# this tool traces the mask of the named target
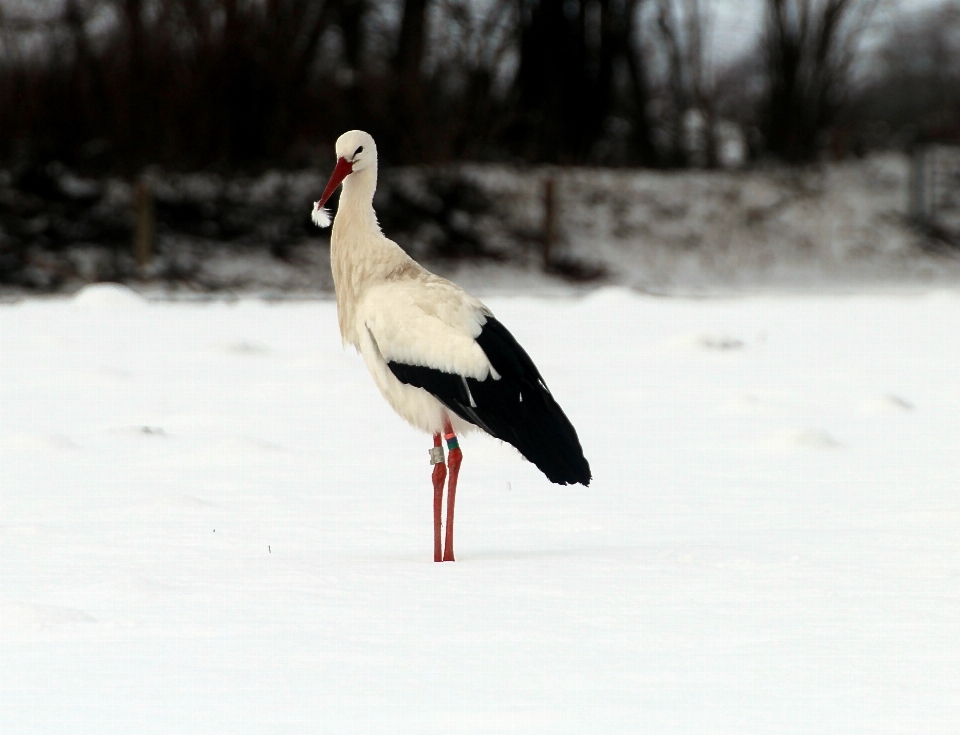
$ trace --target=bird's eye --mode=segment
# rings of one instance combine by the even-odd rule
[[[361,146],[355,151],[354,158],[361,153],[362,153],[363,149],[363,146]]]

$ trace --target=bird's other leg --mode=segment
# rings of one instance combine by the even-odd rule
[[[454,561],[453,541],[454,511],[456,489],[459,471],[462,459],[462,455],[455,432],[454,432],[449,420],[445,424],[445,438],[449,449],[448,460],[449,475],[447,507],[447,522],[443,557],[443,561]]]
[[[434,559],[436,563],[442,561],[441,536],[442,510],[443,490],[447,472],[446,471],[444,455],[440,433],[436,433],[433,438],[434,445],[430,452],[431,462],[434,466],[432,477],[434,492]]]

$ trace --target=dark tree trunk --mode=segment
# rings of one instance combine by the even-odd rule
[[[426,16],[428,0],[405,0],[396,57],[396,69],[403,83],[411,83],[415,84],[419,81],[420,71],[424,53]]]
[[[347,64],[354,73],[359,72],[362,66],[361,54],[363,49],[363,23],[367,10],[367,0],[339,0],[336,4],[336,11],[344,42],[344,58]],[[323,5],[324,11],[333,4],[328,2]],[[323,24],[318,22],[317,31],[322,30]],[[313,59],[313,48],[307,58]],[[314,37],[319,40],[319,32]]]
[[[645,71],[644,54],[636,39],[635,25],[638,19],[644,0],[628,0],[624,4],[624,15],[622,25],[622,34],[615,37],[620,52],[625,58],[629,74],[633,111],[631,118],[632,126],[631,141],[640,164],[647,166],[660,165],[659,156],[653,141],[653,128],[650,122],[648,108],[650,100],[650,91]]]
[[[423,122],[427,115],[424,98],[426,93],[421,74],[425,45],[427,0],[405,0],[395,62],[394,90],[393,96],[398,123],[393,130],[401,160],[414,161],[428,160],[435,154],[424,134],[426,126]]]
[[[146,70],[144,45],[146,38],[144,30],[143,7],[142,0],[123,0],[122,8],[124,21],[127,27],[127,79],[128,91],[126,97],[126,108],[122,113],[124,128],[122,135],[124,148],[131,152],[144,149],[145,133],[144,124],[147,118],[145,114]]]
[[[867,20],[875,4],[875,0],[828,0],[815,6],[811,0],[767,0],[767,17],[764,35],[764,47],[768,81],[768,92],[764,110],[763,130],[767,148],[773,154],[788,161],[799,162],[812,159],[816,154],[823,135],[835,119],[849,81],[848,71]]]
[[[519,138],[522,151],[534,160],[554,162],[573,162],[585,160],[602,131],[603,123],[610,111],[610,83],[603,75],[611,70],[603,68],[602,32],[600,48],[589,49],[586,42],[586,3],[570,3],[557,0],[541,0],[530,7],[529,20],[522,26],[520,40],[520,62],[516,82],[518,125],[514,134]]]

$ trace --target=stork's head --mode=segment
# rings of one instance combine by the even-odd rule
[[[336,189],[347,176],[367,169],[376,168],[377,156],[376,145],[372,137],[364,131],[352,130],[341,135],[336,142],[337,163],[329,181],[320,200],[315,203],[312,216],[314,223],[321,227],[327,227],[330,223],[329,213],[323,208],[326,202]]]
[[[336,142],[335,148],[338,159],[338,163],[343,160],[349,161],[352,167],[351,172],[357,172],[367,168],[376,163],[377,157],[376,145],[372,136],[364,131],[352,130],[341,135]]]

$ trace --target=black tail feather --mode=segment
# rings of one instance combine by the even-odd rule
[[[509,331],[493,317],[489,317],[477,341],[500,376],[499,381],[489,377],[482,381],[425,367],[395,362],[388,363],[392,372],[401,382],[425,389],[456,414],[516,448],[554,483],[590,485],[591,473],[575,429],[554,399],[533,362]]]

